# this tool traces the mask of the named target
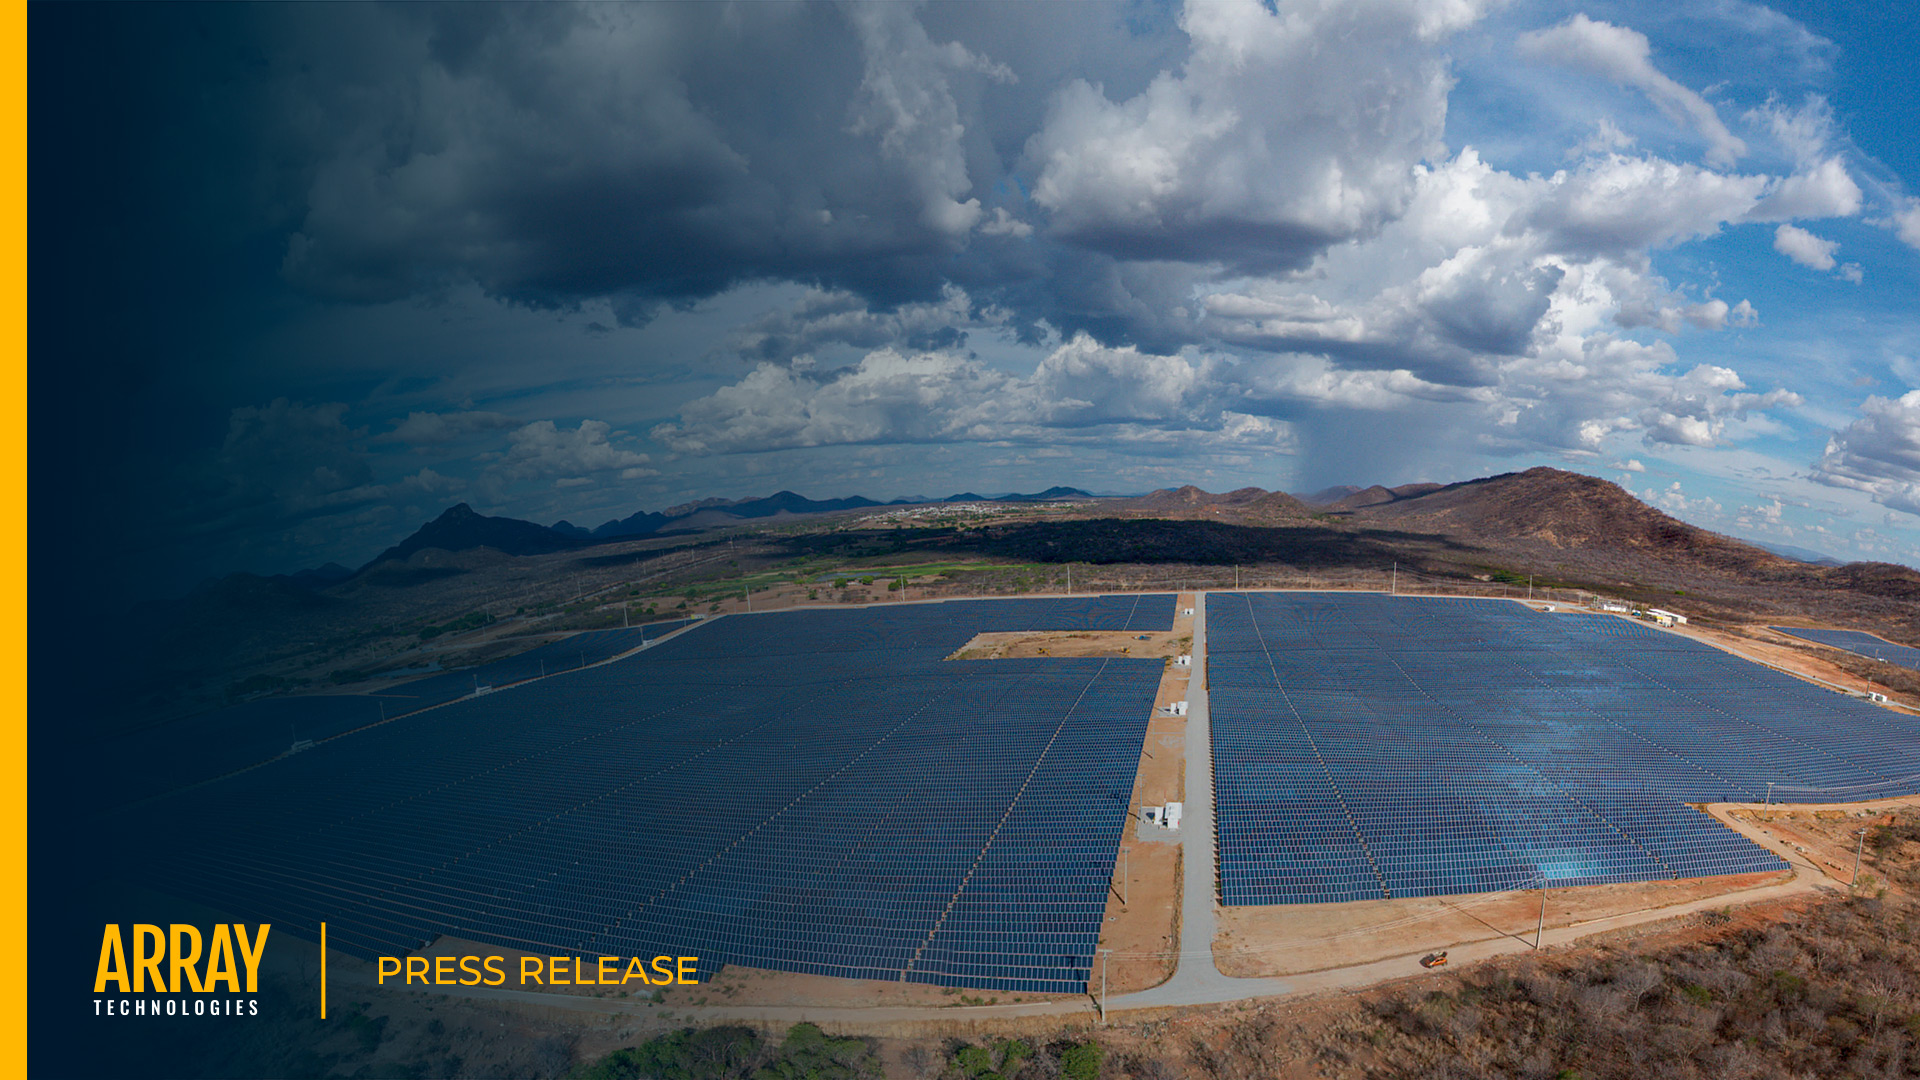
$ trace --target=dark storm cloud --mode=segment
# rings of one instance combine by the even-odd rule
[[[500,297],[547,307],[611,297],[623,321],[642,321],[657,302],[689,302],[748,280],[800,280],[852,288],[886,304],[936,295],[963,250],[1018,242],[1018,216],[1006,214],[1003,158],[974,115],[983,98],[1018,92],[1017,77],[1003,63],[954,41],[933,41],[905,6],[687,5],[287,9],[268,50],[278,57],[268,88],[286,114],[314,119],[288,139],[287,151],[309,160],[303,214],[286,241],[282,270],[289,281],[320,296],[383,301],[470,279]],[[993,276],[994,255],[972,255],[976,277]],[[381,43],[372,50],[337,48],[342,37]]]
[[[855,292],[877,309],[934,300],[949,282],[1018,311],[1023,334],[1036,322],[1166,348],[1195,338],[1163,301],[1194,274],[1132,267],[1166,262],[1238,270],[1298,269],[1331,245],[1369,232],[1405,205],[1413,163],[1436,144],[1444,111],[1444,67],[1423,49],[1418,9],[1390,6],[1358,16],[1327,8],[1305,32],[1246,10],[1125,23],[1123,10],[1091,7],[665,5],[282,8],[233,22],[226,31],[254,46],[264,65],[241,73],[272,104],[270,129],[254,133],[269,160],[288,162],[299,181],[282,195],[297,214],[278,234],[284,280],[315,296],[371,303],[424,293],[469,280],[508,300],[558,308],[608,298],[622,322],[643,323],[661,303],[688,303],[746,281],[790,280]],[[1376,73],[1306,110],[1273,110],[1268,103],[1316,81],[1329,63],[1319,31],[1357,42],[1338,62]],[[1349,118],[1358,111],[1391,118],[1358,138]]]

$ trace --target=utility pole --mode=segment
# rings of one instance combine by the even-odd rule
[[[1532,575],[1529,573],[1528,580],[1528,598],[1530,602],[1533,598],[1533,590]]]
[[[1541,946],[1543,934],[1547,895],[1547,883],[1543,876],[1541,890],[1541,905],[1538,919],[1534,947],[1537,951]]]
[[[1765,804],[1770,806],[1772,791],[1775,785],[1775,782],[1767,782],[1767,788]]]
[[[1859,864],[1864,843],[1864,838],[1869,830],[1864,827],[1857,831],[1857,837],[1856,856],[1850,881],[1850,890],[1857,882]]]
[[[1237,592],[1240,588],[1240,578],[1239,567],[1236,563],[1235,568],[1235,589]]]
[[[1102,962],[1100,1004],[1100,1025],[1104,1026],[1107,1014],[1107,959],[1112,949],[1101,949]]]
[[[1397,561],[1393,562],[1392,576],[1390,586],[1390,595],[1397,594]]]

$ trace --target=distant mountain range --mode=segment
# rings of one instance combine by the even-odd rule
[[[1078,515],[1128,519],[1190,520],[1269,528],[1339,528],[1450,537],[1482,549],[1510,554],[1587,551],[1591,557],[1635,556],[1738,575],[1750,581],[1800,579],[1788,566],[1816,567],[1826,585],[1861,586],[1882,594],[1920,591],[1904,568],[1867,573],[1868,564],[1847,564],[1818,552],[1789,546],[1744,543],[1676,521],[1607,481],[1547,467],[1451,484],[1418,483],[1389,488],[1340,486],[1298,496],[1251,487],[1215,495],[1192,485],[1130,497],[1107,497]],[[483,516],[464,503],[452,507],[356,571],[334,564],[267,579],[284,587],[316,591],[431,548],[457,553],[485,547],[509,556],[543,555],[626,539],[691,532],[749,522],[881,507],[971,502],[1034,503],[1095,497],[1083,489],[1058,486],[1040,492],[983,496],[969,491],[938,500],[900,499],[885,503],[859,496],[817,501],[786,490],[762,498],[698,500],[655,512],[644,511],[588,529],[563,520],[550,527],[514,518]]]
[[[455,505],[356,571],[331,563],[319,568],[275,576],[272,580],[316,590],[346,579],[387,561],[405,561],[420,550],[464,551],[484,546],[513,556],[540,555],[613,541],[669,533],[698,531],[746,521],[880,507],[962,502],[1033,503],[1095,497],[1080,488],[1057,486],[1033,494],[1011,493],[994,496],[960,493],[941,500],[899,499],[884,503],[859,496],[818,501],[784,490],[767,497],[734,500],[707,498],[655,512],[644,511],[605,523],[590,530],[563,520],[549,527],[518,519],[481,515],[465,503]]]
[[[1801,562],[1822,566],[1837,567],[1846,565],[1846,561],[1820,552],[1791,545],[1754,541],[1755,545],[1775,554]]]
[[[982,530],[905,530],[887,536],[888,550],[919,552],[930,558],[993,556],[1026,561],[1207,566],[1250,565],[1312,578],[1392,565],[1427,581],[1512,582],[1521,574],[1682,609],[1695,616],[1743,619],[1817,618],[1920,641],[1920,571],[1887,563],[1844,563],[1802,549],[1771,550],[1679,522],[1609,481],[1548,467],[1451,484],[1331,489],[1301,497],[1252,487],[1216,494],[1188,485],[1131,497],[1105,497],[1059,514],[1021,515]],[[483,583],[524,556],[590,551],[613,536],[664,535],[725,525],[930,502],[808,499],[782,491],[765,499],[703,500],[585,530],[482,515],[465,504],[452,507],[357,571],[334,565],[268,579],[243,573],[204,583],[189,596],[151,608],[141,618],[179,628],[154,640],[193,643],[181,664],[212,648],[268,653],[285,647],[288,634],[344,633],[368,619],[390,621],[422,606],[470,610]],[[863,542],[828,530],[786,538],[801,552]],[[1050,498],[1086,499],[1080,489],[1056,488],[1031,495],[1001,496],[1000,502],[1032,503]],[[989,501],[966,491],[950,501]]]

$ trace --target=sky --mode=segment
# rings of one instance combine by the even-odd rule
[[[34,558],[85,568],[79,589],[161,596],[220,574],[362,563],[456,501],[490,514],[585,525],[711,496],[909,497],[1077,486],[1100,493],[1448,482],[1546,464],[1605,477],[1685,521],[1746,539],[1920,566],[1920,97],[1920,19],[1909,5],[1532,3],[1473,0],[1227,1],[1195,4],[33,5],[30,16],[30,498]]]

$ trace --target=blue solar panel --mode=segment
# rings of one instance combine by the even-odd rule
[[[466,697],[482,686],[496,688],[604,661],[690,624],[683,618],[636,627],[578,633],[498,661],[402,683],[368,694],[329,694],[265,698],[138,731],[104,743],[93,751],[92,764],[106,773],[106,787],[128,800],[150,797],[184,784],[205,781],[276,758],[297,741],[328,739],[365,726]]]
[[[1591,884],[1775,870],[1786,864],[1687,804],[1717,801],[1760,801],[1772,781],[1776,797],[1842,801],[1912,793],[1920,779],[1920,724],[1686,639],[1608,616],[1544,615],[1505,601],[1292,593],[1210,595],[1208,605],[1208,671],[1223,901],[1230,904],[1297,903],[1490,891],[1536,883]]]
[[[419,713],[166,800],[153,812],[197,823],[191,834],[164,841],[144,836],[137,857],[171,891],[313,937],[324,918],[331,943],[362,956],[394,955],[445,933],[512,948],[591,955],[700,955],[705,972],[723,964],[1022,992],[1082,993],[1087,985],[1118,845],[1163,661],[1117,659],[942,660],[981,630],[1170,628],[1172,595],[894,605],[850,610],[806,610],[721,619],[622,660]]]
[[[1920,649],[1894,644],[1874,635],[1859,631],[1775,626],[1770,629],[1786,634],[1885,661],[1914,670],[1920,670]]]

